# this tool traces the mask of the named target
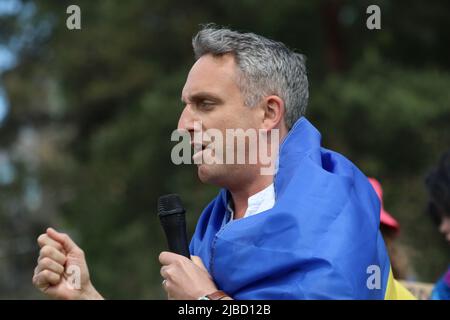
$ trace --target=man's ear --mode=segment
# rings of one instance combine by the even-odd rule
[[[277,127],[281,127],[284,123],[285,108],[284,101],[279,97],[275,95],[272,95],[265,98],[263,107],[264,113],[263,125],[266,130],[270,130]]]

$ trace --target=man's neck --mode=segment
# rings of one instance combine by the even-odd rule
[[[248,206],[248,199],[255,194],[263,190],[269,186],[273,181],[273,176],[268,176],[270,175],[264,176],[262,175],[250,185],[244,188],[240,188],[237,190],[229,190],[231,194],[234,206],[234,219],[236,220],[241,218],[244,216]]]
[[[229,188],[232,198],[234,205],[234,219],[239,219],[243,217],[248,207],[248,199],[255,194],[263,190],[273,183],[274,175],[266,175],[258,174],[262,171],[260,167],[256,174],[256,179],[247,179],[252,182],[246,186],[238,185],[234,188]],[[288,130],[283,122],[280,126],[275,129],[280,130],[278,144],[280,144],[286,136],[288,132]],[[272,163],[275,163],[276,159],[278,156],[278,148],[276,154],[269,154],[272,158]],[[271,150],[271,146],[269,143],[267,150]]]

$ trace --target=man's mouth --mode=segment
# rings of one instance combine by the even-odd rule
[[[202,153],[206,148],[207,146],[203,143],[196,143],[192,142],[191,144],[193,147],[194,153],[192,157],[193,159],[194,160],[200,157],[201,157]]]
[[[202,151],[206,148],[206,144],[204,143],[196,143],[192,142],[191,144],[194,149],[194,151]]]

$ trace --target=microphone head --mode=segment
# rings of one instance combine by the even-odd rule
[[[158,200],[158,216],[162,217],[165,216],[175,214],[184,214],[185,210],[182,204],[180,197],[176,194],[167,194],[169,195],[164,195],[159,197]]]

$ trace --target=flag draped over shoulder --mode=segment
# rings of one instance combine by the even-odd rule
[[[364,174],[346,158],[339,154],[321,147],[320,134],[305,117],[298,120],[280,146],[278,171],[274,178],[276,200],[273,208],[253,216],[227,222],[227,205],[230,194],[222,188],[217,197],[203,210],[190,245],[191,254],[200,256],[218,287],[236,299],[383,299],[410,298],[410,294],[393,279],[389,259],[379,228],[380,204],[376,194]]]

